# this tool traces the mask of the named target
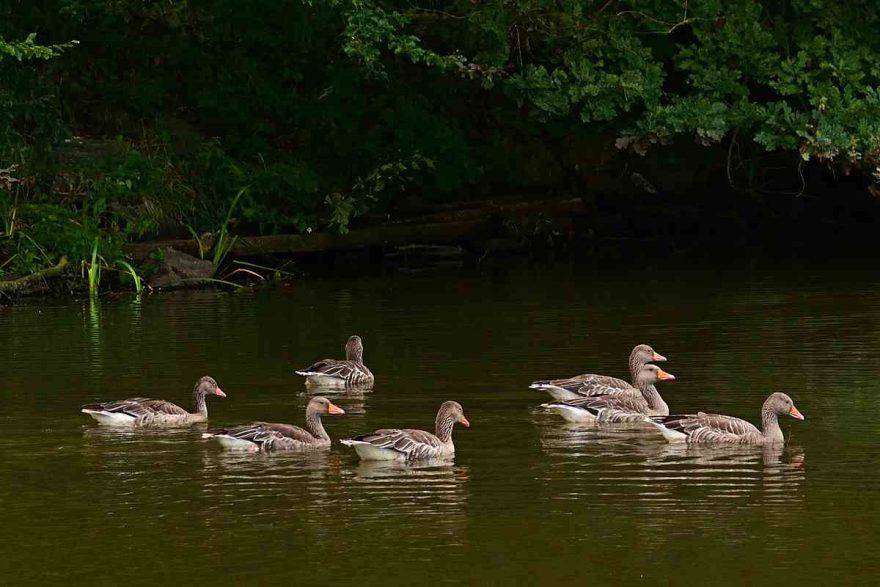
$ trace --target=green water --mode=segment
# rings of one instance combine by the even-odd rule
[[[618,583],[811,584],[875,581],[880,557],[877,467],[880,346],[880,271],[838,271],[806,265],[788,270],[676,269],[653,265],[627,269],[585,269],[577,265],[338,279],[309,279],[288,287],[235,294],[202,292],[100,302],[55,302],[0,308],[0,449],[0,571],[6,583],[150,584],[173,579],[190,584],[264,584],[271,580],[317,584],[410,584],[416,581],[500,584]],[[456,463],[421,467],[363,465],[338,442],[326,454],[231,455],[199,440],[202,429],[124,432],[101,429],[77,410],[83,403],[135,396],[162,397],[188,406],[193,381],[205,374],[214,375],[229,397],[208,399],[212,424],[235,424],[257,419],[301,423],[308,394],[290,368],[335,355],[352,332],[364,337],[365,359],[378,378],[373,392],[331,395],[349,414],[325,420],[333,439],[386,426],[429,427],[442,400],[459,400],[473,427],[455,429]],[[672,449],[650,430],[574,428],[537,408],[546,397],[527,388],[530,380],[592,371],[625,377],[628,351],[644,341],[671,359],[663,366],[679,378],[660,389],[673,411],[709,410],[758,420],[758,409],[769,391],[787,391],[807,418],[783,421],[786,449]]]

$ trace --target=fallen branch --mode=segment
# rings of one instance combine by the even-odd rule
[[[472,207],[464,207],[383,224],[354,229],[343,235],[324,233],[276,235],[241,237],[229,251],[236,257],[255,257],[278,254],[297,254],[360,249],[377,246],[390,246],[448,244],[456,245],[470,240],[495,236],[504,219],[526,218],[535,214],[562,217],[583,212],[584,207],[580,197],[539,201],[483,202]],[[199,243],[194,239],[130,243],[124,247],[125,252],[135,260],[144,260],[157,248],[170,247],[191,255],[199,255]]]
[[[0,281],[0,293],[15,295],[20,295],[47,291],[49,289],[48,284],[48,280],[61,276],[69,263],[67,257],[62,257],[56,265],[16,279],[5,281]]]

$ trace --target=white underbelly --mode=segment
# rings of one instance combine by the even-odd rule
[[[589,423],[591,424],[596,422],[596,418],[591,412],[577,407],[560,404],[544,404],[549,410],[562,416],[566,421],[574,423]]]
[[[99,411],[83,409],[82,412],[87,414],[90,416],[100,424],[106,426],[127,427],[131,427],[135,426],[137,421],[134,417],[127,414],[114,412]]]
[[[259,446],[253,442],[243,439],[237,438],[227,435],[206,435],[202,436],[215,439],[224,449],[233,451],[256,452],[259,450]]]

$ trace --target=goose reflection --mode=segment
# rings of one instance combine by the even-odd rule
[[[395,515],[417,518],[441,516],[445,520],[463,519],[466,515],[468,468],[448,460],[427,460],[411,463],[388,461],[362,461],[352,468],[348,488],[354,507],[370,516]],[[381,508],[375,508],[376,504],[381,504]]]
[[[770,444],[762,446],[736,445],[715,445],[676,443],[645,443],[644,446],[647,462],[661,464],[665,461],[674,461],[711,466],[729,464],[749,465],[762,464],[768,467],[788,463],[795,467],[802,467],[804,458],[803,449],[796,446],[786,447],[780,444]]]
[[[270,494],[281,488],[289,487],[294,483],[326,482],[338,474],[340,467],[340,457],[327,450],[309,450],[248,453],[237,451],[214,450],[210,447],[205,453],[203,459],[203,470],[205,477],[205,491],[218,492],[228,498],[234,499],[241,492]]]
[[[637,446],[646,441],[650,442],[656,440],[656,436],[650,428],[640,423],[633,423],[588,425],[555,421],[551,424],[539,426],[539,438],[541,449],[549,455],[566,456],[600,453],[604,456],[611,456],[629,454],[633,452],[633,445]]]
[[[760,446],[720,446],[655,443],[642,445],[644,457],[643,468],[645,474],[655,479],[655,487],[662,492],[673,502],[677,502],[676,491],[687,489],[687,501],[694,501],[763,497],[767,501],[784,500],[790,505],[801,499],[804,476],[804,451],[798,446],[785,447],[779,444]]]
[[[111,451],[118,450],[120,446],[128,444],[165,443],[176,444],[195,440],[202,431],[206,429],[205,423],[184,428],[141,428],[105,426],[83,426],[84,451],[106,449]]]
[[[722,510],[726,501],[739,508],[742,499],[770,503],[784,499],[790,503],[802,500],[805,456],[803,450],[796,446],[770,445],[763,446],[670,444],[662,440],[649,428],[639,425],[587,426],[555,425],[538,427],[542,451],[551,463],[546,471],[546,481],[565,485],[565,491],[556,493],[553,498],[564,502],[599,494],[610,497],[621,506],[644,508],[648,513],[673,511],[710,513]]]

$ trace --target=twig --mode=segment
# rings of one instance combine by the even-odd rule
[[[738,127],[732,135],[728,151],[726,167],[727,175],[730,187],[735,189],[735,184],[732,178],[731,173],[731,165],[732,153],[733,147],[736,141],[738,133]]]

